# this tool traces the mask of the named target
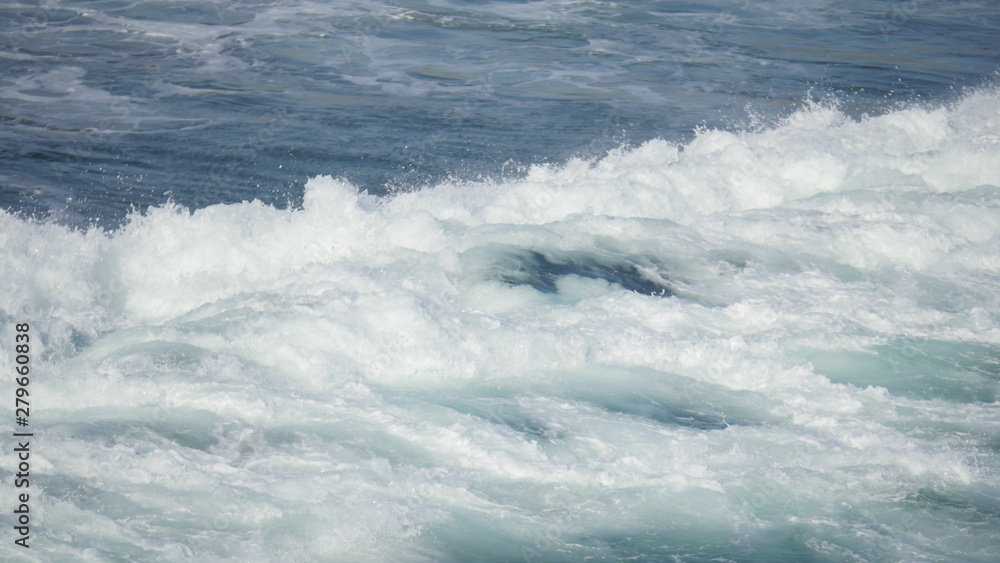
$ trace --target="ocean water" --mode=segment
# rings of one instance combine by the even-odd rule
[[[533,2],[248,0],[13,0],[0,7],[0,408],[1,559],[5,561],[309,561],[462,562],[681,561],[997,561],[1000,555],[1000,14],[990,1]],[[30,325],[30,422],[16,423],[17,336]],[[31,548],[16,544],[18,495],[28,492]],[[30,431],[30,486],[17,486],[19,436]]]

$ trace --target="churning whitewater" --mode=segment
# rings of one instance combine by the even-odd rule
[[[0,542],[2,559],[32,561],[991,561],[1000,544],[1000,92],[984,87],[945,104],[911,104],[877,116],[852,117],[831,104],[809,103],[776,125],[757,129],[702,129],[686,144],[653,140],[594,159],[535,166],[518,178],[448,182],[382,197],[327,175],[309,179],[301,206],[281,208],[255,201],[191,209],[171,203],[132,213],[121,227],[77,229],[4,211],[0,216],[4,347],[15,340],[15,322],[32,324],[32,548]],[[4,454],[0,496],[8,507],[16,497],[11,456]],[[4,353],[0,368],[12,373],[15,356]],[[10,410],[0,429],[17,432]]]

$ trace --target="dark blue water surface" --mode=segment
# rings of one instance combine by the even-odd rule
[[[601,155],[609,149],[658,137],[681,142],[698,126],[732,128],[771,123],[811,98],[835,100],[851,114],[883,112],[900,102],[949,98],[962,89],[992,81],[1000,62],[1000,12],[992,2],[890,1],[842,2],[556,2],[321,2],[304,0],[108,1],[20,0],[0,6],[0,203],[5,209],[56,217],[69,224],[116,223],[131,209],[173,200],[189,208],[256,198],[279,206],[300,202],[304,180],[323,173],[341,177],[372,193],[416,188],[446,179],[518,175],[525,165]]]

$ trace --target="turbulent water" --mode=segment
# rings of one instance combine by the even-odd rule
[[[53,0],[0,6],[0,396],[0,506],[6,507],[0,554],[4,561],[684,561],[995,561],[1000,559],[1000,208],[1000,13],[991,2],[569,2],[406,2]],[[30,422],[15,422],[19,334],[30,334]],[[18,436],[30,431],[30,485],[19,484]],[[30,508],[30,549],[16,543],[20,504]]]

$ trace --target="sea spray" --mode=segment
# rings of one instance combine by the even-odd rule
[[[1000,338],[997,279],[1000,224],[1000,95],[987,88],[940,107],[913,107],[859,120],[822,105],[807,106],[777,126],[753,132],[705,130],[686,145],[656,140],[594,160],[533,168],[523,177],[503,181],[451,182],[380,198],[330,176],[309,179],[302,207],[279,209],[256,201],[190,209],[170,204],[134,213],[118,230],[82,229],[2,213],[4,338],[10,342],[16,322],[30,322],[37,337],[32,390],[39,406],[32,423],[42,439],[32,443],[32,554],[45,559],[222,560],[574,561],[584,559],[785,560],[989,560],[997,554],[997,408]],[[0,490],[10,500],[17,493],[7,478]],[[5,352],[0,363],[9,372],[15,359]],[[2,553],[24,555],[8,540]]]

